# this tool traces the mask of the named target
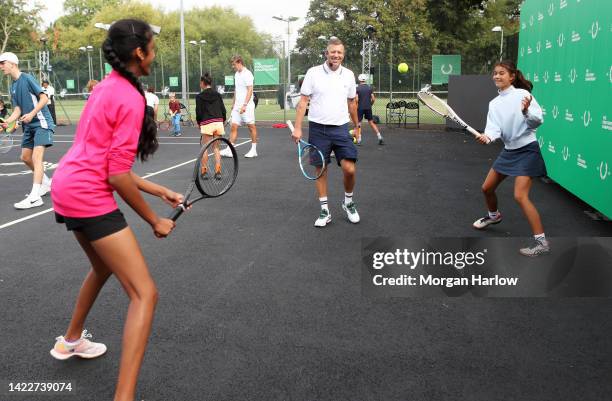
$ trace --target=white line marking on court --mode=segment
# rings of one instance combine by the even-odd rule
[[[53,208],[49,208],[13,221],[8,222],[0,226],[0,230],[7,228],[14,225],[53,211]],[[141,178],[147,178],[166,172],[193,162],[197,159],[191,159],[191,160],[184,162],[178,164],[156,172],[147,174]],[[233,146],[238,147],[250,142],[252,141],[250,139]]]

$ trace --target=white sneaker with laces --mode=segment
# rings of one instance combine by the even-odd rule
[[[344,211],[345,211],[350,222],[354,224],[359,223],[360,219],[360,217],[356,209],[354,202],[349,202],[351,203],[346,204],[342,201],[342,207]]]
[[[55,358],[59,360],[65,360],[75,356],[86,359],[92,359],[103,355],[107,350],[105,344],[93,342],[87,339],[93,336],[84,329],[80,339],[73,343],[67,343],[64,337],[60,336],[56,338],[56,342],[52,350],[50,350],[50,354]]]
[[[244,155],[246,156],[244,157],[249,158],[254,158],[258,156],[257,152],[253,149],[252,149]]]
[[[329,223],[331,222],[331,215],[328,210],[322,208],[320,214],[314,224],[315,227],[324,227]]]
[[[234,156],[229,148],[226,148],[222,150],[221,149],[220,154],[222,157],[231,158]]]
[[[35,207],[38,207],[43,205],[43,201],[41,197],[40,196],[36,197],[32,197],[32,198],[28,195],[25,199],[21,201],[14,204],[15,209],[23,210]]]

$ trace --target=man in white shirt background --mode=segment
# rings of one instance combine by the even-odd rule
[[[159,97],[155,93],[155,88],[152,86],[148,86],[147,90],[145,93],[145,97],[147,106],[147,110],[153,117],[155,121],[157,121],[159,101]]]
[[[250,131],[251,141],[251,149],[244,156],[248,158],[253,158],[258,156],[257,151],[257,132],[255,124],[255,105],[253,95],[254,75],[244,65],[244,61],[240,55],[234,55],[231,60],[231,64],[235,71],[234,83],[235,89],[231,114],[231,126],[230,141],[235,144],[237,137],[238,127],[245,123]],[[228,148],[220,153],[225,157],[233,157]]]
[[[50,85],[48,80],[44,80],[42,81],[42,85],[43,93],[47,94],[48,100],[47,107],[52,117],[53,121],[57,126],[57,121],[55,107],[55,91],[54,87]]]
[[[345,198],[341,205],[351,223],[358,223],[360,218],[353,200],[353,191],[355,184],[356,163],[358,154],[355,146],[349,134],[348,124],[351,119],[355,128],[358,124],[356,97],[356,85],[354,73],[341,65],[345,53],[344,46],[339,39],[333,38],[328,43],[326,54],[327,59],[324,64],[310,68],[306,74],[300,90],[301,96],[296,113],[295,129],[292,136],[297,143],[302,136],[301,125],[307,108],[309,107],[309,133],[308,142],[319,148],[323,154],[326,163],[330,164],[330,153],[334,152],[338,165],[342,167]],[[319,197],[321,209],[320,214],[315,223],[315,227],[323,227],[332,221],[327,202],[327,170],[315,182]]]

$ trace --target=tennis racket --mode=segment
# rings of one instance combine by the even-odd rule
[[[454,122],[476,137],[480,137],[482,135],[463,121],[449,105],[430,91],[431,86],[427,85],[417,93],[417,97],[430,109],[441,116]]]
[[[298,163],[304,177],[310,180],[315,180],[322,176],[327,166],[322,153],[317,147],[301,139],[300,139],[297,144]],[[287,120],[287,124],[291,132],[294,133],[294,127],[291,121]]]
[[[5,119],[0,118],[0,153],[5,154],[9,152],[12,148],[14,144],[14,139],[12,133],[18,126],[18,122],[16,121],[9,123],[5,129],[4,126],[6,123]]]
[[[216,198],[228,192],[235,182],[238,174],[238,158],[234,147],[226,138],[218,137],[213,139],[204,146],[202,146],[195,163],[194,167],[193,176],[186,190],[183,203],[178,206],[172,211],[168,217],[174,221],[189,207],[194,203],[205,198]],[[231,158],[222,158],[220,152],[225,149],[229,149],[234,157]],[[194,187],[198,191],[194,194]]]

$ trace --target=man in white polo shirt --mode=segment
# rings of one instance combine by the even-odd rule
[[[292,138],[297,142],[302,136],[301,126],[307,108],[309,105],[309,133],[308,142],[319,148],[324,156],[326,163],[330,164],[330,153],[334,152],[338,165],[342,167],[344,181],[345,197],[342,207],[351,223],[358,223],[360,218],[353,200],[353,191],[355,184],[355,176],[357,156],[357,150],[349,134],[348,124],[350,115],[353,125],[357,127],[356,83],[354,73],[341,65],[344,58],[344,45],[338,38],[332,38],[328,43],[326,54],[327,59],[324,64],[310,68],[305,77],[301,87],[301,98],[296,111],[295,129]],[[332,221],[327,202],[327,171],[315,182],[321,207],[320,215],[315,222],[315,227],[323,227]]]
[[[237,138],[238,128],[241,124],[246,124],[250,132],[251,140],[251,149],[244,156],[250,158],[257,157],[257,132],[255,124],[255,105],[253,95],[254,76],[244,65],[244,61],[240,55],[236,55],[231,58],[232,67],[236,70],[234,80],[235,90],[231,114],[231,125],[230,142],[235,143]],[[225,157],[233,157],[229,148],[221,152],[221,155]]]

